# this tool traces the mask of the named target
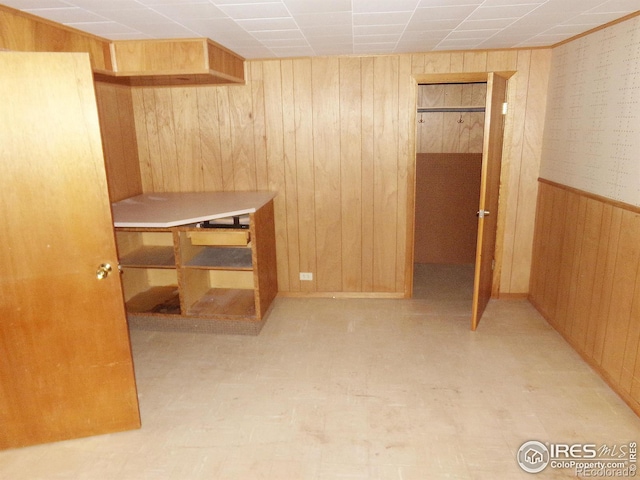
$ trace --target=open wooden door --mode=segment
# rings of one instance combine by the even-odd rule
[[[88,54],[0,52],[0,91],[3,99],[0,108],[0,278],[0,448],[9,448],[136,428],[140,423],[131,352],[120,281],[91,68]]]
[[[478,217],[478,227],[471,328],[475,330],[489,301],[492,291],[494,257],[496,241],[496,233],[498,213],[498,200],[502,155],[504,118],[503,111],[503,105],[506,97],[507,79],[494,73],[488,73],[487,88],[481,181]]]

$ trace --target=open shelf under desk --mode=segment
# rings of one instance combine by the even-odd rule
[[[234,289],[212,288],[207,291],[196,303],[189,308],[187,314],[196,316],[219,315],[228,318],[232,317],[240,319],[252,320],[256,320],[255,298],[253,290],[243,289]]]
[[[145,314],[180,315],[181,313],[179,294],[177,286],[171,285],[167,286],[158,286],[152,287],[147,290],[136,295],[126,302],[126,306],[128,313],[137,314]]]
[[[175,259],[173,246],[143,246],[123,256],[120,260],[120,265],[125,266],[142,267],[175,268]]]

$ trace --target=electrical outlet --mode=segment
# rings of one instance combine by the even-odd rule
[[[313,273],[309,272],[300,272],[300,280],[303,281],[312,281],[313,279]]]

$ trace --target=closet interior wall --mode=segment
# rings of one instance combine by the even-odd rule
[[[435,84],[418,86],[418,102],[416,148],[416,202],[414,263],[471,264],[475,262],[477,230],[477,212],[479,198],[484,126],[484,112],[466,111],[446,112],[438,111],[438,107],[477,107],[485,105],[486,93],[486,83],[470,83],[466,84]],[[437,111],[423,111],[433,108]]]

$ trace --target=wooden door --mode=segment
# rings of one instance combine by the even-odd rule
[[[498,213],[498,197],[500,182],[500,173],[502,157],[503,133],[503,106],[506,96],[507,79],[493,73],[488,73],[487,90],[481,178],[475,270],[471,328],[475,330],[489,301],[492,291],[494,259]]]
[[[140,423],[131,352],[120,283],[91,68],[87,54],[0,52],[0,224],[2,240],[0,246],[0,448],[8,448],[136,428]],[[102,280],[97,279],[98,266],[104,263],[112,264],[114,272]]]

